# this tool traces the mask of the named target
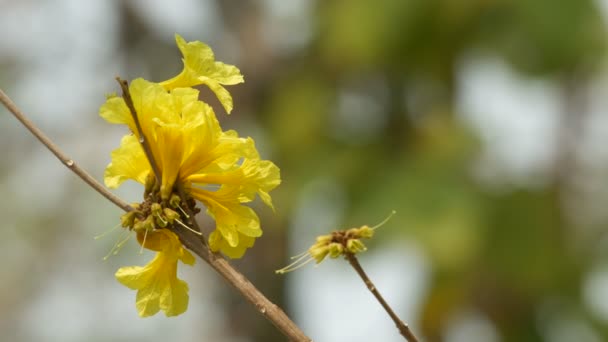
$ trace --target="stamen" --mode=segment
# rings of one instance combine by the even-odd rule
[[[275,271],[275,273],[279,274],[283,274],[292,270],[291,268],[294,267],[303,260],[308,257],[311,260],[313,260],[311,255],[310,255],[307,250],[306,252],[299,255],[291,258],[292,259],[297,258],[295,261],[281,269]],[[309,261],[304,262],[308,264]]]
[[[374,230],[380,227],[389,221],[396,213],[395,209],[394,211],[393,209],[392,211],[389,215],[389,216],[385,218],[382,222],[373,227],[370,228]]]
[[[111,255],[116,255],[122,246],[129,240],[131,236],[131,232],[127,230],[125,230],[121,236],[119,236],[118,240],[111,249],[106,256],[102,257],[105,262]]]
[[[95,240],[97,240],[103,237],[112,232],[121,226],[121,223],[118,223],[117,225],[110,229],[94,237]]]
[[[160,214],[156,213],[157,219],[158,217],[160,221],[165,225],[167,225],[167,221],[164,220]],[[147,230],[146,231],[147,233]]]
[[[145,231],[143,240],[141,246],[139,254],[143,254],[143,250],[146,242],[148,232],[147,228]]]
[[[178,203],[177,207],[182,213],[186,218],[190,218],[190,217]]]
[[[302,257],[303,256],[307,254],[308,254],[308,250],[305,251],[297,255],[290,257],[291,260]]]
[[[116,245],[116,249],[113,254],[113,255],[117,255],[120,250],[130,239],[132,235],[130,234],[129,234],[121,241]]]
[[[305,255],[304,256],[300,258],[295,262],[279,270],[274,271],[277,274],[283,274],[285,273],[294,271],[306,265],[315,259],[308,255]],[[303,260],[307,256],[310,258],[298,264],[297,263]]]
[[[201,236],[203,235],[202,233],[195,230],[189,227],[182,222],[178,219],[174,220],[180,224],[180,225],[197,235]]]

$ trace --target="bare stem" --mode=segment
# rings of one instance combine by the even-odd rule
[[[136,111],[130,93],[128,83],[126,80],[122,80],[120,77],[116,77],[116,80],[119,84],[122,90],[123,94],[122,96],[125,102],[136,125],[137,133],[139,137],[139,141],[150,164],[156,179],[156,184],[161,184],[161,174],[155,159],[148,141],[143,131]]]
[[[204,260],[247,300],[282,333],[291,341],[300,342],[309,342],[313,341],[304,334],[300,328],[276,305],[269,300],[243,275],[231,266],[222,256],[212,252],[204,242],[195,234],[180,226],[173,229],[184,245]],[[110,192],[85,171],[79,167],[73,160],[69,158],[25,116],[4,92],[0,88],[0,102],[44,145],[65,165],[99,193],[123,210],[128,212],[134,209],[128,204]],[[200,231],[194,218],[190,211],[191,221],[196,230]],[[187,210],[191,209],[186,204]]]
[[[78,166],[75,162],[64,153],[36,126],[25,115],[0,88],[0,101],[32,134],[45,146],[67,167],[86,183],[103,196],[125,211],[129,211],[133,209],[130,206],[108,190],[83,169]]]
[[[263,295],[246,277],[231,266],[221,255],[214,253],[206,246],[192,233],[180,226],[177,226],[175,231],[184,245],[198,255],[205,261],[232,286],[265,317],[285,336],[291,341],[298,342],[312,342],[296,324],[287,316],[283,310]]]
[[[396,325],[401,334],[407,341],[412,342],[418,342],[418,340],[413,333],[409,328],[395,313],[390,306],[381,295],[375,286],[367,275],[358,261],[355,255],[351,253],[346,253],[345,257],[349,262],[362,279],[369,290],[375,297],[380,303],[385,310],[389,315]]]

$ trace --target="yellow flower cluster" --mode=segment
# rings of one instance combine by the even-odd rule
[[[232,97],[222,85],[231,85],[243,82],[243,77],[236,67],[215,61],[212,49],[200,42],[187,42],[176,34],[176,42],[183,55],[184,68],[180,74],[164,82],[156,83],[139,78],[132,81],[129,87],[135,114],[122,97],[111,97],[100,107],[100,114],[107,122],[127,125],[132,133],[123,137],[120,147],[112,152],[112,160],[106,169],[104,179],[107,187],[116,188],[129,178],[145,185],[144,202],[134,205],[135,210],[124,215],[121,220],[123,226],[135,232],[142,247],[158,252],[156,256],[146,267],[123,267],[115,274],[118,280],[130,288],[138,290],[136,304],[140,316],[150,316],[162,309],[167,316],[177,315],[187,310],[188,286],[176,276],[177,260],[191,265],[195,260],[170,229],[176,224],[183,225],[189,218],[186,208],[196,213],[195,200],[202,202],[216,223],[216,229],[209,235],[209,246],[214,251],[219,251],[232,258],[240,258],[262,233],[258,217],[254,210],[244,204],[253,201],[257,194],[266,205],[273,207],[269,192],[281,183],[279,168],[270,161],[261,159],[252,139],[239,137],[236,131],[223,131],[211,107],[198,99],[199,93],[193,86],[204,84],[214,91],[227,113],[233,109]],[[145,138],[160,175],[158,180],[141,144]],[[187,197],[185,202],[177,188],[183,188]]]
[[[316,238],[316,242],[305,252],[291,258],[296,259],[293,263],[281,269],[275,271],[277,274],[282,274],[293,271],[309,263],[314,260],[318,264],[322,262],[327,256],[334,259],[347,254],[356,254],[368,250],[361,240],[364,238],[368,239],[373,237],[375,230],[387,222],[395,213],[394,210],[386,219],[379,224],[373,227],[365,225],[358,228],[352,228],[344,230],[336,231],[326,235],[321,235]]]

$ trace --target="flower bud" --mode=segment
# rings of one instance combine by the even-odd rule
[[[156,226],[163,228],[167,227],[168,223],[168,222],[163,219],[163,218],[159,216],[155,216],[154,219],[154,223],[155,221]]]
[[[177,208],[181,203],[181,198],[176,194],[172,194],[169,200],[169,205],[174,208]]]
[[[146,230],[154,230],[156,226],[155,227],[154,219],[152,215],[149,215],[143,222],[143,228]]]
[[[168,222],[171,223],[175,220],[180,218],[180,215],[175,211],[169,208],[165,208],[164,207],[163,212]]]
[[[127,228],[131,228],[133,227],[136,216],[136,212],[135,211],[131,211],[121,215],[120,219],[121,223],[121,226]]]
[[[147,197],[147,195],[153,192],[156,185],[156,181],[155,176],[153,172],[149,172],[146,178],[144,196]]]
[[[162,206],[158,203],[153,203],[151,206],[151,213],[156,216],[162,214]]]
[[[135,218],[134,221],[134,223],[132,227],[132,230],[137,232],[142,231],[145,229],[144,226],[144,221],[139,219],[140,218]]]
[[[358,239],[349,239],[347,242],[347,251],[354,254],[361,252],[368,250],[367,249],[363,243]]]
[[[323,261],[323,259],[327,256],[329,252],[329,248],[327,244],[319,245],[315,244],[310,248],[308,252],[311,257],[315,260],[317,264]]]
[[[363,226],[359,228],[354,228],[351,230],[353,234],[356,238],[372,238],[374,234],[374,230],[365,224],[364,226]]]
[[[338,243],[333,243],[329,244],[329,256],[332,258],[336,258],[343,254],[344,249],[343,245]]]

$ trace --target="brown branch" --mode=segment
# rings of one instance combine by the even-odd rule
[[[413,333],[409,328],[395,313],[390,306],[384,299],[363,269],[355,255],[351,253],[346,253],[345,257],[356,271],[362,279],[369,290],[376,298],[380,303],[385,310],[389,315],[396,325],[401,334],[407,341],[412,342],[418,342],[418,340]]]
[[[151,148],[147,139],[143,131],[136,111],[130,93],[128,83],[126,80],[122,80],[120,77],[116,77],[116,80],[119,84],[122,90],[123,94],[122,96],[126,104],[135,123],[137,131],[136,133],[139,135],[139,141],[150,164],[156,179],[156,184],[160,185],[162,180],[160,171],[158,165],[155,160]]]
[[[185,246],[204,260],[231,285],[281,332],[291,341],[300,342],[309,342],[313,341],[304,334],[300,328],[276,305],[269,300],[243,275],[235,269],[220,255],[213,253],[204,242],[191,232],[177,225],[174,231]],[[128,204],[110,192],[85,171],[79,167],[73,160],[69,158],[47,137],[25,116],[4,92],[0,88],[0,102],[44,145],[66,166],[75,173],[95,190],[120,208],[127,212],[134,209]],[[191,216],[194,227],[200,231],[193,216]]]
[[[133,209],[130,206],[108,190],[83,169],[78,166],[75,162],[64,153],[37,127],[28,119],[4,92],[0,88],[0,101],[32,134],[45,146],[67,167],[95,190],[107,199],[125,211],[129,211]]]
[[[211,251],[207,246],[203,246],[200,240],[191,232],[180,226],[176,226],[176,233],[184,245],[198,255],[205,261],[245,298],[249,302],[285,336],[291,341],[300,342],[312,342],[296,324],[287,316],[283,310],[267,298],[242,274],[235,269],[220,255]]]

